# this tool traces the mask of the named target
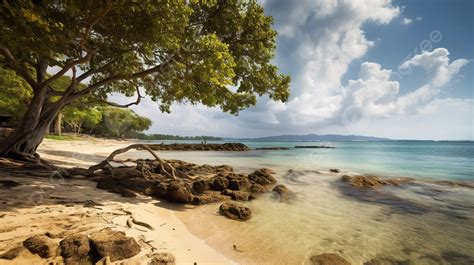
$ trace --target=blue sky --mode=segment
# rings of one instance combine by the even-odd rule
[[[171,114],[161,114],[156,104],[147,99],[144,104],[134,107],[135,111],[154,120],[154,125],[149,132],[188,135],[209,135],[239,137],[248,137],[283,134],[329,133],[370,135],[400,139],[474,139],[474,76],[474,19],[474,1],[464,0],[302,0],[283,1],[276,0],[261,0],[267,14],[274,17],[274,27],[278,31],[277,50],[274,62],[283,72],[292,76],[292,95],[288,103],[275,103],[262,96],[256,106],[240,113],[237,117],[223,113],[219,109],[200,106],[174,105]]]

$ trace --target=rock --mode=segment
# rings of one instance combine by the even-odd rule
[[[72,235],[67,237],[60,242],[61,254],[65,260],[65,264],[86,264],[89,260],[89,264],[93,264],[90,261],[88,256],[90,251],[89,238],[85,235],[78,234],[76,235]]]
[[[340,173],[340,170],[338,169],[330,169],[329,171],[333,173]]]
[[[274,187],[272,191],[273,191],[282,196],[290,192],[290,190],[284,185],[278,185]]]
[[[152,195],[155,191],[157,183],[156,181],[152,180],[144,179],[143,176],[139,176],[141,177],[130,178],[128,179],[124,179],[120,181],[121,186],[132,191],[134,191],[144,195]]]
[[[256,183],[262,185],[268,185],[275,184],[276,182],[275,178],[271,175],[273,172],[273,171],[263,168],[265,169],[260,169],[249,175],[248,177],[251,182]]]
[[[258,184],[252,184],[249,190],[250,190],[251,193],[256,194],[261,194],[269,191],[268,187]]]
[[[281,201],[288,201],[296,198],[295,193],[294,193],[288,189],[285,185],[278,185],[274,187],[272,191],[277,194]]]
[[[197,180],[193,182],[192,187],[194,192],[198,194],[200,194],[205,193],[203,192],[209,189],[210,189],[208,181],[206,180],[200,179],[202,180]]]
[[[250,219],[251,215],[251,210],[247,207],[239,205],[234,203],[228,202],[224,202],[220,207],[219,209],[221,214],[228,217],[228,218],[236,220],[243,221]]]
[[[234,190],[248,190],[251,184],[247,177],[243,175],[235,174],[229,174],[227,177],[228,181],[229,179],[228,187],[229,189]]]
[[[59,254],[58,252],[59,248],[58,245],[55,240],[54,240],[50,238],[45,235],[38,235],[31,237],[23,241],[23,246],[28,249],[31,253],[36,254],[43,258],[48,258],[57,256]]]
[[[375,176],[366,176],[362,175],[358,176],[353,176],[345,175],[341,178],[343,182],[347,182],[353,186],[356,187],[376,188],[387,184],[388,183]]]
[[[140,252],[140,247],[133,237],[126,237],[124,232],[114,231],[110,229],[104,229],[104,230],[91,234],[90,242],[93,249],[99,256],[101,258],[109,256],[111,261],[120,260],[130,258],[136,255]]]
[[[310,260],[311,264],[316,265],[350,265],[350,263],[346,260],[338,255],[333,253],[323,253],[325,254],[316,255],[311,257]]]
[[[229,184],[229,180],[223,176],[218,175],[218,176],[215,177],[210,184],[210,188],[213,190],[217,191],[221,191],[227,188]]]
[[[228,197],[220,194],[216,192],[206,192],[201,195],[197,196],[194,196],[192,199],[192,203],[196,205],[200,205],[204,204],[220,202],[223,201],[228,200]]]
[[[192,200],[192,194],[190,189],[186,184],[182,182],[177,181],[171,183],[167,186],[165,195],[165,199],[171,202],[186,203],[191,202]]]
[[[171,150],[178,151],[250,151],[250,148],[245,145],[241,143],[225,143],[223,144],[154,144],[148,145],[151,149],[161,151]]]
[[[123,197],[132,197],[132,198],[137,196],[137,194],[130,190],[126,188],[120,187],[119,187],[115,190],[118,192],[115,192],[119,194]]]
[[[23,246],[18,246],[11,249],[0,255],[0,259],[12,260],[18,257],[22,252],[27,251],[29,251]]]
[[[174,256],[170,253],[166,252],[160,252],[162,253],[158,253],[152,254],[150,255],[150,259],[147,264],[150,265],[173,265],[175,264],[175,260]]]
[[[221,194],[231,197],[233,200],[248,201],[249,199],[250,194],[249,192],[241,191],[236,191],[228,189],[225,189]]]
[[[258,147],[260,148],[255,148],[255,150],[288,150],[291,148],[285,147]]]

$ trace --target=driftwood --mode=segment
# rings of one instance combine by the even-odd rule
[[[162,159],[151,149],[147,145],[141,144],[133,144],[124,148],[115,150],[104,160],[98,164],[93,166],[89,167],[86,172],[87,175],[91,175],[98,170],[105,169],[109,169],[113,177],[114,171],[114,167],[110,164],[113,163],[124,164],[128,162],[136,162],[138,167],[140,160],[127,159],[125,160],[115,160],[115,156],[125,153],[131,150],[145,150],[149,152],[155,159],[157,161],[162,172],[173,179],[177,179],[176,176],[176,171],[174,167],[170,164]],[[143,176],[146,177],[146,172],[142,169],[141,171]]]

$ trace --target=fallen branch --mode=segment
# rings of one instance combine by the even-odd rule
[[[111,171],[112,177],[114,174],[114,169],[111,164],[111,162],[119,163],[123,163],[124,161],[131,162],[136,162],[139,160],[133,160],[129,159],[125,160],[114,160],[115,156],[122,154],[131,150],[145,150],[149,152],[155,159],[159,164],[161,171],[170,177],[176,180],[176,171],[174,167],[170,164],[162,159],[150,148],[146,145],[142,144],[133,144],[124,148],[118,149],[113,152],[104,160],[98,164],[90,167],[87,171],[87,175],[92,175],[96,171],[102,169],[107,168]]]

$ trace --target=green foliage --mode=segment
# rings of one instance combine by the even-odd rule
[[[94,132],[99,135],[117,137],[127,137],[132,133],[140,132],[149,129],[152,123],[150,119],[138,115],[130,109],[117,108],[113,107],[100,108],[102,114],[102,118],[99,124],[94,128]]]
[[[205,140],[206,141],[219,141],[223,140],[223,139],[219,137],[207,136],[181,136],[177,135],[157,134],[150,134],[150,135],[142,133],[132,133],[128,135],[128,138],[131,138],[143,140],[186,140],[201,141]]]
[[[119,1],[34,1],[28,0],[2,2],[0,21],[2,32],[0,36],[1,48],[6,48],[13,56],[13,60],[4,52],[0,59],[0,64],[6,67],[36,69],[40,62],[46,62],[49,67],[55,66],[66,69],[77,68],[80,81],[90,80],[82,87],[73,88],[73,92],[62,96],[67,104],[89,94],[104,99],[112,92],[117,92],[130,96],[134,96],[137,87],[143,87],[146,93],[159,103],[161,111],[169,111],[173,102],[201,103],[207,106],[220,106],[222,110],[236,114],[240,110],[255,104],[257,95],[268,94],[272,99],[284,101],[288,99],[290,78],[279,73],[277,67],[270,63],[274,55],[276,32],[271,28],[272,18],[264,14],[263,8],[254,1],[228,1],[224,0],[208,1],[129,0]],[[44,84],[39,78],[28,83],[40,86]],[[29,75],[23,74],[27,80]]]
[[[64,115],[62,121],[75,133],[81,133],[81,130],[83,127],[88,128],[93,128],[101,122],[102,118],[102,114],[101,110],[97,107],[85,107],[81,108],[72,106],[68,106],[63,109],[62,114]]]
[[[32,91],[28,84],[14,72],[10,70],[6,69],[0,67],[0,113],[13,115],[13,122],[19,120],[27,108],[32,95]]]

